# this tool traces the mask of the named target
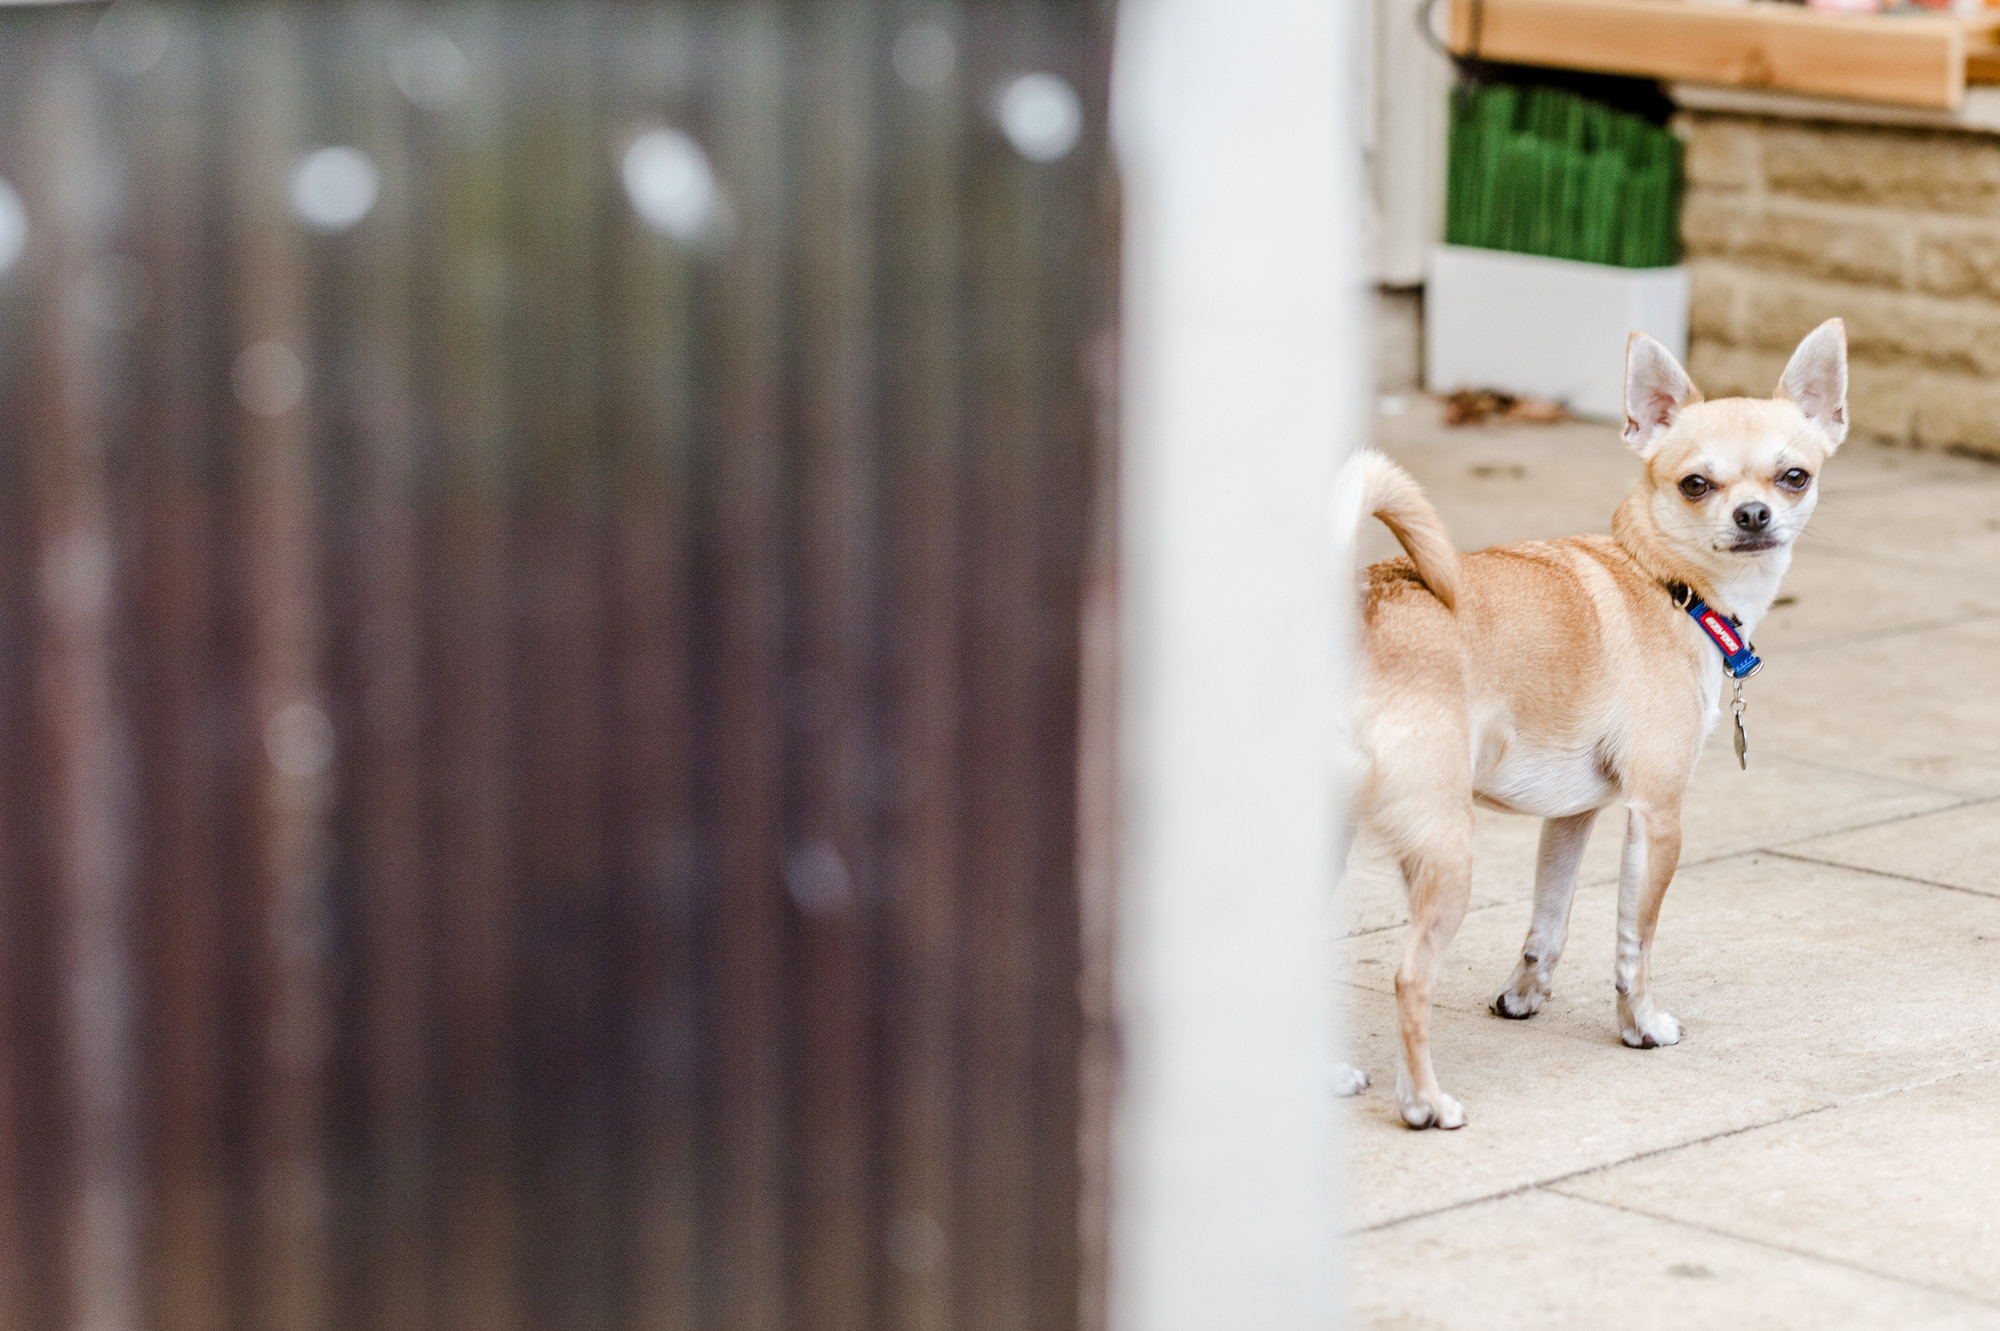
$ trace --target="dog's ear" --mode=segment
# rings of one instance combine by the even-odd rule
[[[1844,322],[1835,317],[1819,325],[1801,341],[1782,375],[1774,396],[1794,402],[1808,419],[1824,433],[1832,448],[1837,448],[1848,431],[1846,412],[1847,362]]]
[[[1683,409],[1703,399],[1685,371],[1663,344],[1644,332],[1634,331],[1629,335],[1626,355],[1624,439],[1642,458]]]

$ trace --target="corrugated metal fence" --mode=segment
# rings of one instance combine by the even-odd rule
[[[1092,1319],[1081,1201],[1078,826],[1079,623],[1105,448],[1113,220],[1103,144],[1108,18],[1104,5],[767,4],[147,7],[0,15],[0,258],[26,233],[0,294],[0,1326],[24,1328],[1061,1328]]]

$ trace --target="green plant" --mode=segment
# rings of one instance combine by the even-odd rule
[[[1448,162],[1446,239],[1449,243],[1631,267],[1667,266],[1677,262],[1682,146],[1674,134],[1642,118],[1551,88],[1461,84],[1452,91]]]

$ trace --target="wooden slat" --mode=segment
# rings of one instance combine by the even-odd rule
[[[920,1331],[953,1325],[954,1267],[949,1238],[955,1203],[953,1098],[957,1018],[954,949],[960,911],[960,769],[955,759],[962,689],[959,654],[961,527],[958,502],[966,367],[957,327],[964,256],[958,207],[969,117],[955,85],[911,88],[898,84],[884,101],[881,245],[898,259],[882,270],[882,433],[885,731],[895,777],[885,825],[884,1014],[885,1085],[883,1161],[884,1264],[880,1324],[887,1331]],[[919,21],[956,25],[955,7],[936,5]]]
[[[1044,633],[1037,583],[1037,547],[1052,535],[1038,501],[1046,384],[1038,324],[1043,293],[1033,206],[1043,169],[1018,155],[1003,137],[978,138],[967,162],[967,275],[970,304],[981,313],[970,329],[965,463],[962,471],[965,554],[960,652],[965,668],[959,762],[965,803],[958,975],[961,991],[959,1209],[954,1241],[959,1324],[966,1331],[993,1331],[1037,1325],[1034,1257],[1036,990],[1033,911],[1044,802],[1029,795],[1037,776],[1037,650]],[[981,14],[968,35],[968,76],[977,84],[996,86],[1016,69],[1037,67],[1025,32]]]
[[[791,717],[799,779],[787,872],[796,911],[799,985],[813,999],[798,1006],[798,1233],[794,1272],[797,1323],[833,1331],[867,1331],[877,1325],[872,1298],[874,1267],[871,994],[874,808],[868,783],[855,780],[852,754],[873,749],[874,528],[873,271],[870,188],[874,154],[872,83],[873,21],[866,3],[814,5],[798,30],[817,55],[795,84],[793,137],[799,199],[795,301],[800,324],[814,333],[797,342],[799,474],[793,519],[795,631]]]
[[[317,572],[319,513],[311,402],[257,387],[265,368],[289,355],[306,368],[315,363],[304,239],[270,181],[284,180],[303,144],[299,32],[282,14],[265,10],[231,30],[232,125],[237,154],[231,193],[232,225],[243,238],[229,253],[232,358],[243,367],[233,423],[247,714],[243,737],[248,838],[255,1038],[248,1147],[251,1166],[251,1324],[319,1331],[331,1325],[329,1200],[325,879],[330,766],[322,669],[323,609]]]
[[[122,772],[128,760],[127,729],[115,694],[114,637],[119,606],[105,457],[109,358],[74,293],[83,287],[107,242],[108,217],[86,205],[88,172],[106,162],[94,89],[85,69],[51,34],[39,51],[24,120],[33,152],[23,183],[45,203],[40,217],[52,223],[32,274],[38,290],[30,363],[32,448],[29,475],[37,598],[36,704],[44,844],[59,914],[57,953],[62,971],[63,1068],[68,1156],[61,1216],[62,1280],[67,1316],[77,1326],[131,1326],[138,1315],[137,1143],[134,1138],[129,943],[129,825]]]
[[[1963,24],[1949,17],[1828,16],[1789,4],[1759,2],[1736,6],[1687,3],[1683,0],[1452,0],[1451,46],[1457,53],[1483,59],[1794,92],[1941,109],[1955,108],[1962,99],[1966,76],[1967,35]]]
[[[612,905],[604,818],[606,763],[605,597],[601,574],[606,559],[599,386],[604,355],[593,302],[599,259],[593,222],[609,161],[598,135],[596,9],[547,5],[524,20],[535,39],[517,46],[512,141],[515,169],[540,183],[535,190],[509,190],[509,247],[517,262],[510,298],[509,382],[515,443],[513,482],[517,812],[516,835],[522,910],[517,957],[522,994],[528,1243],[522,1254],[532,1325],[594,1331],[609,1328],[610,1097],[607,1032],[610,991],[606,959]]]
[[[1965,70],[1966,84],[1991,84],[2000,83],[2000,45],[1981,45],[1973,45],[1967,52]]]
[[[422,750],[422,673],[415,501],[420,454],[409,373],[414,360],[407,294],[411,273],[409,193],[394,187],[409,177],[404,135],[407,104],[389,81],[389,52],[402,26],[383,11],[357,8],[322,18],[343,56],[334,86],[338,142],[359,144],[392,184],[352,237],[322,245],[336,279],[326,297],[363,348],[332,392],[327,414],[347,440],[351,475],[335,576],[341,579],[340,691],[353,699],[351,757],[339,771],[356,880],[359,960],[358,1010],[351,1017],[361,1054],[363,1185],[353,1197],[359,1269],[369,1274],[339,1290],[342,1324],[371,1331],[418,1331],[431,1325],[430,1196],[433,1151],[426,1099],[431,1005]]]
[[[615,206],[609,235],[602,312],[609,384],[611,560],[607,649],[612,678],[611,772],[621,1056],[629,1070],[619,1093],[618,1180],[623,1192],[617,1236],[624,1326],[629,1331],[691,1331],[700,1326],[701,1152],[699,1125],[700,939],[698,929],[697,687],[688,625],[694,622],[692,475],[699,448],[695,424],[697,267],[687,247],[648,228],[630,207]],[[637,128],[666,113],[668,123],[687,123],[692,96],[662,73],[693,62],[695,34],[685,15],[661,8],[603,38],[615,42],[609,123]]]
[[[522,1187],[515,1173],[520,1128],[519,1080],[513,1058],[518,1000],[513,954],[516,866],[511,836],[516,789],[507,746],[513,684],[507,628],[509,599],[505,475],[512,434],[507,417],[503,307],[492,298],[494,255],[503,252],[507,160],[502,113],[514,94],[504,58],[509,30],[497,14],[482,9],[451,29],[467,60],[485,75],[468,83],[461,115],[420,120],[414,165],[426,223],[416,236],[419,381],[435,438],[438,499],[430,541],[434,716],[430,740],[437,875],[437,1086],[440,1161],[438,1303],[440,1331],[517,1331],[527,1319],[515,1270],[523,1243]]]
[[[1079,911],[1077,750],[1081,614],[1058,615],[1043,609],[1035,656],[1034,786],[1037,802],[1029,923],[1034,966],[1032,1167],[1033,1301],[1029,1325],[1049,1331],[1075,1331],[1079,1321],[1080,1199],[1079,1071],[1083,1063],[1080,976],[1083,921]],[[1043,349],[1038,366],[1035,601],[1042,607],[1082,605],[1101,412],[1092,377],[1102,348],[1097,334],[1115,324],[1102,231],[1073,222],[1078,195],[1097,196],[1092,182],[1104,179],[1101,124],[1093,115],[1073,152],[1033,172],[1031,202],[1020,221],[1021,233],[1035,258],[1036,340]],[[1086,107],[1107,104],[1106,72],[1078,56],[1091,47],[1092,16],[1082,9],[1059,18],[1046,12],[1031,30],[1030,67],[1054,70],[1076,87]]]
[[[733,184],[738,230],[714,272],[705,321],[709,469],[706,502],[712,552],[714,615],[709,690],[715,917],[709,953],[714,1010],[713,1163],[714,1214],[706,1257],[717,1296],[708,1316],[724,1331],[775,1331],[792,1324],[786,1257],[794,1183],[787,1161],[792,1115],[788,1040],[787,903],[782,877],[786,768],[782,726],[786,446],[783,394],[786,334],[786,90],[795,72],[785,62],[784,6],[761,0],[728,8],[703,65],[717,81],[709,142],[718,178]]]
[[[148,1266],[154,1323],[177,1331],[223,1331],[231,1325],[226,1131],[222,1114],[227,1082],[225,888],[219,858],[225,767],[204,729],[218,677],[211,650],[217,624],[218,501],[207,478],[214,468],[217,405],[205,393],[216,372],[215,296],[204,279],[204,239],[214,222],[212,205],[184,183],[201,177],[220,136],[196,115],[211,69],[205,26],[165,52],[141,95],[132,102],[135,215],[146,217],[138,255],[159,286],[136,332],[134,433],[145,442],[130,452],[131,467],[142,479],[141,545],[130,594],[141,634],[136,780],[155,795],[143,819],[138,875],[147,889],[142,915],[152,999],[143,1005],[150,1088],[153,1167]]]

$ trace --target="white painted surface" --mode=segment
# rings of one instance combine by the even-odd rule
[[[1442,244],[1434,248],[1425,293],[1425,383],[1432,392],[1448,392],[1461,388],[1489,388],[1562,402],[1581,417],[1615,421],[1623,419],[1623,361],[1627,336],[1634,329],[1651,333],[1684,362],[1686,355],[1689,285],[1687,268],[1633,269]]]
[[[1333,1048],[1327,918],[1340,804],[1332,755],[1352,571],[1336,566],[1325,511],[1336,466],[1358,437],[1368,393],[1362,324],[1364,193],[1355,97],[1357,0],[1128,0],[1121,9],[1113,124],[1124,179],[1124,401],[1122,459],[1122,847],[1117,997],[1126,1057],[1115,1130],[1111,1323],[1122,1331],[1322,1331],[1343,1321],[1328,1063]]]
[[[1423,0],[1370,0],[1372,73],[1369,103],[1369,172],[1373,205],[1374,277],[1381,284],[1400,287],[1422,283],[1430,248],[1443,238],[1443,228],[1450,89],[1455,75],[1450,61],[1423,37],[1417,21]],[[1447,4],[1433,5],[1432,24],[1441,27]]]

